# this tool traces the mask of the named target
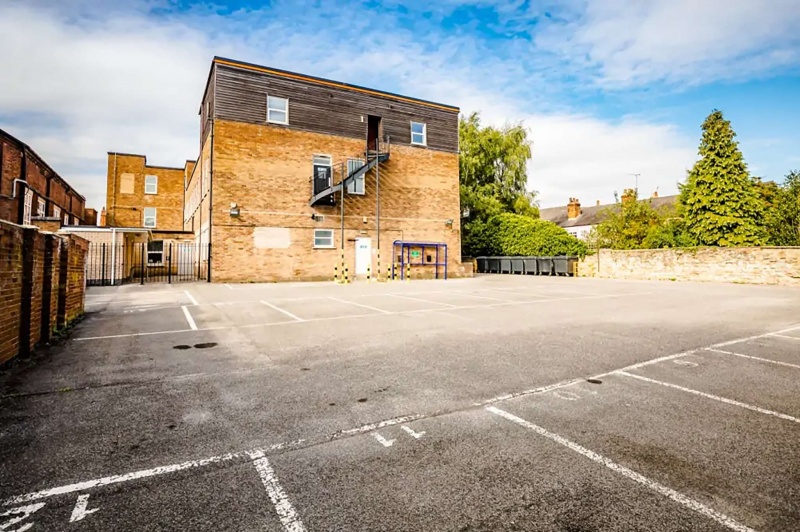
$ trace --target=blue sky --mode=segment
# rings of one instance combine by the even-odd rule
[[[0,3],[0,49],[16,52],[0,54],[0,126],[30,144],[98,208],[104,204],[106,151],[144,153],[152,164],[179,166],[197,156],[199,128],[197,110],[212,56],[219,55],[457,105],[465,112],[480,111],[486,123],[523,122],[533,141],[533,157],[529,166],[529,188],[538,191],[541,206],[564,205],[569,197],[579,197],[585,205],[613,200],[614,192],[633,185],[637,173],[641,193],[673,194],[695,160],[702,119],[714,108],[720,108],[732,122],[752,173],[779,181],[790,170],[800,168],[800,7],[798,0],[771,0],[767,10],[759,0],[571,0],[535,2],[524,0],[353,0],[241,2],[200,2],[157,0],[105,0],[100,10],[97,0],[6,0]]]

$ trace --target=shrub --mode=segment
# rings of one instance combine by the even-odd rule
[[[480,234],[475,236],[474,243],[480,245],[480,254],[510,256],[551,256],[566,255],[584,257],[587,252],[586,244],[571,235],[564,229],[551,222],[510,213],[503,213],[490,218],[488,222],[480,228]]]

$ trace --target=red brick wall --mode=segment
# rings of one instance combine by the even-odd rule
[[[19,348],[20,308],[22,288],[22,266],[23,234],[21,229],[17,226],[0,222],[0,363],[4,362],[17,354]]]
[[[17,184],[15,199],[11,199],[14,179],[23,177],[30,188],[34,190],[35,194],[32,205],[32,214],[36,217],[37,209],[37,198],[42,198],[47,200],[45,216],[53,215],[53,206],[57,205],[61,210],[60,216],[62,220],[65,213],[70,214],[70,223],[75,224],[84,218],[85,201],[73,190],[67,190],[67,187],[47,164],[29,150],[25,165],[26,175],[22,177],[23,159],[23,152],[19,145],[4,138],[0,138],[0,202],[0,219],[18,223],[23,222],[19,218],[19,198],[24,196],[25,185]],[[48,198],[48,179],[50,183],[50,189]]]
[[[26,228],[0,220],[0,364],[29,351],[49,338],[50,333],[59,325],[66,326],[84,313],[84,268],[88,241],[73,235],[66,237],[40,232],[34,228]],[[50,280],[50,293],[45,302],[47,286],[46,279]],[[58,312],[63,307],[63,318]]]
[[[44,264],[46,240],[46,235],[38,231],[33,231],[33,247],[32,252],[29,252],[32,257],[33,261],[32,271],[31,302],[29,334],[30,346],[36,346],[39,342],[40,338],[42,314],[42,302],[44,274]]]
[[[88,241],[71,234],[67,242],[68,253],[67,290],[66,317],[66,322],[69,323],[83,315],[84,311],[85,291],[85,262],[88,249]]]
[[[18,216],[18,203],[16,199],[11,199],[13,183],[13,180],[20,177],[21,165],[21,155],[17,147],[1,138],[0,139],[0,183],[0,215],[0,220],[16,221]]]

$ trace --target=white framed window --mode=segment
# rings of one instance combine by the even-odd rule
[[[37,216],[40,217],[45,217],[46,215],[46,202],[45,200],[41,198],[37,198]]]
[[[69,225],[69,214],[65,213],[64,216],[64,225]]]
[[[314,229],[314,249],[334,249],[334,231],[331,229]]]
[[[288,124],[288,99],[267,95],[267,121],[273,123],[284,124]]]
[[[23,225],[30,225],[32,216],[32,205],[33,201],[34,193],[30,188],[26,188],[24,200]]]
[[[157,194],[158,182],[158,176],[154,175],[145,175],[145,194]]]
[[[421,122],[416,122],[412,121],[410,126],[411,130],[411,144],[420,145],[427,145],[426,124]]]
[[[155,241],[149,241],[147,247],[147,265],[159,265],[163,264],[163,258],[164,244],[163,240],[159,240]]]
[[[144,207],[144,215],[143,226],[149,228],[155,228],[156,226],[157,213],[157,209],[153,207]]]
[[[347,184],[347,190],[348,194],[363,195],[365,194],[365,173],[363,173],[358,177]],[[355,158],[347,160],[347,175],[349,176],[360,168],[365,164],[364,160]]]
[[[54,205],[53,208],[53,217],[58,218],[62,217],[61,216],[61,208],[57,206]]]

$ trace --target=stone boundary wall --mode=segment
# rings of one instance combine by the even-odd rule
[[[596,254],[585,258],[579,265],[579,276],[624,279],[702,281],[765,284],[800,285],[800,247],[746,247],[734,248],[701,247],[691,248],[636,250],[614,250],[602,249]]]
[[[0,365],[21,354],[28,354],[38,345],[48,342],[53,332],[64,329],[83,314],[85,295],[84,268],[88,242],[74,235],[64,236],[39,231],[36,227],[21,226],[0,220]]]

